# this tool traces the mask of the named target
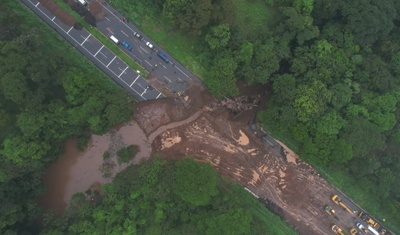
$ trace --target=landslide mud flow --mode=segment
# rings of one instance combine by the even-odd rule
[[[120,149],[132,144],[139,146],[139,151],[130,163],[138,163],[149,158],[152,151],[149,141],[135,121],[131,121],[118,128],[114,129],[102,136],[92,135],[90,145],[82,152],[77,151],[76,141],[72,140],[67,141],[65,145],[65,154],[54,164],[49,168],[45,174],[43,181],[47,185],[49,190],[43,196],[38,199],[39,204],[46,209],[52,209],[57,215],[61,215],[68,204],[72,195],[78,192],[84,192],[90,188],[94,188],[98,190],[102,184],[110,182],[115,174],[125,169],[129,164],[118,165],[116,158],[116,152]],[[109,177],[104,177],[103,173],[100,168],[104,162],[103,155],[106,151],[110,153],[115,166],[111,171]]]
[[[241,118],[240,114],[250,113],[249,117],[254,116],[251,110],[243,111],[228,111],[226,103],[214,99],[198,87],[193,87],[187,91],[185,96],[152,101],[143,103],[138,106],[135,118],[146,134],[151,136],[153,151],[158,152],[165,158],[180,158],[186,156],[190,156],[201,162],[209,162],[221,174],[226,176],[248,188],[263,201],[271,209],[289,223],[303,235],[322,234],[331,234],[332,221],[322,209],[335,190],[327,181],[317,175],[313,168],[299,159],[294,153],[286,149],[287,156],[283,155],[283,150],[276,148],[264,142],[248,129],[248,118]],[[250,107],[247,104],[239,107]]]

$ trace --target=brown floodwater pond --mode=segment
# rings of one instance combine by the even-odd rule
[[[131,121],[116,129],[114,129],[102,136],[92,135],[89,145],[83,152],[79,152],[76,147],[76,140],[68,140],[65,144],[65,151],[64,155],[60,157],[56,163],[49,167],[44,176],[42,181],[48,186],[48,191],[38,199],[38,204],[48,210],[53,210],[55,214],[60,215],[65,210],[72,195],[78,192],[84,192],[92,187],[98,187],[103,184],[112,181],[115,174],[123,170],[130,164],[136,164],[150,157],[152,149],[149,141],[144,133],[135,121]],[[130,163],[126,164],[118,165],[116,158],[116,153],[118,150],[132,144],[139,146],[140,151],[136,154],[134,159]],[[100,168],[104,162],[103,155],[107,150],[112,156],[111,161],[115,161],[115,166],[110,177],[104,178]]]

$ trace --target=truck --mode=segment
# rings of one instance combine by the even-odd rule
[[[360,223],[357,223],[356,225],[359,230],[361,233],[361,234],[366,235],[369,233],[367,229]]]
[[[332,196],[332,201],[336,203],[336,204],[341,206],[351,214],[355,214],[354,213],[348,206],[343,203],[341,198],[338,195],[334,194],[336,195]]]
[[[331,229],[333,229],[331,230],[337,234],[344,235],[341,228],[334,224]]]
[[[380,235],[373,227],[369,226],[368,227],[369,232],[370,231],[375,235]]]
[[[377,230],[381,230],[381,228],[380,224],[372,219],[369,215],[362,211],[359,213],[359,217],[366,222],[368,222],[366,223],[372,227]],[[387,233],[385,229],[383,234]]]

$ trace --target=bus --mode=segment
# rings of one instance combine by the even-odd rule
[[[163,53],[159,52],[157,53],[159,57],[163,59],[166,63],[169,63],[169,60]]]

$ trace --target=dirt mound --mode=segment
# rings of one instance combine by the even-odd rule
[[[55,0],[39,0],[40,3],[46,8],[55,16],[61,20],[64,24],[68,26],[73,27],[76,21],[75,21],[74,17],[57,5],[54,1]]]
[[[215,99],[207,92],[197,85],[192,85],[189,89],[185,91],[185,94],[180,96],[176,95],[172,98],[167,98],[163,99],[146,101],[141,103],[136,106],[136,110],[134,117],[145,132],[148,135],[156,130],[160,127],[169,123],[183,120],[189,117],[198,111],[204,109],[202,107]]]

